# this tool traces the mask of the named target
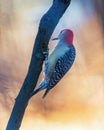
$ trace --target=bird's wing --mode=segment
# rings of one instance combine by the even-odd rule
[[[70,50],[66,52],[66,54],[59,59],[56,64],[55,69],[52,74],[49,82],[48,87],[44,95],[43,94],[43,98],[46,96],[50,89],[52,89],[60,80],[66,73],[71,67],[74,61],[75,57],[75,49],[72,45],[71,49],[68,49]]]

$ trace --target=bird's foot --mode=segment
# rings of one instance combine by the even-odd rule
[[[46,76],[48,71],[49,66],[48,59],[49,49],[48,49],[44,52],[43,53],[45,57],[44,66],[44,70]]]
[[[47,48],[47,50],[43,52],[44,57],[45,55],[45,60],[49,59],[48,58],[49,52],[49,48]]]

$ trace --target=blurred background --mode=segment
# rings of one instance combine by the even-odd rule
[[[26,110],[22,124],[20,130],[71,130],[104,130],[104,0],[72,0],[71,4],[58,24],[54,32],[52,37],[57,36],[62,29],[69,28],[73,30],[74,34],[74,44],[76,48],[77,55],[73,66],[71,69],[62,80],[48,95],[45,99],[41,99],[43,92],[39,93],[31,99]],[[52,0],[4,0],[0,0],[0,130],[5,130],[9,117],[17,95],[21,87],[23,81],[27,72],[30,60],[34,42],[38,29],[39,22],[43,14],[48,10],[52,3]],[[50,52],[54,47],[56,43],[50,40]],[[39,81],[39,83],[42,79],[43,75],[41,74]]]

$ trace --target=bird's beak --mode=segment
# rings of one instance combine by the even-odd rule
[[[55,38],[51,39],[53,40],[59,40],[59,38],[57,37]]]

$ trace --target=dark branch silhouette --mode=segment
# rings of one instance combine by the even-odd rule
[[[60,19],[66,10],[69,5],[71,1],[72,0],[53,0],[53,4],[52,5],[46,14],[43,15],[40,22],[38,31],[34,45],[33,50],[32,56],[28,71],[26,77],[19,93],[15,101],[15,103],[9,120],[8,123],[6,130],[19,130],[24,114],[26,108],[28,104],[28,102],[31,97],[32,92],[33,92],[38,80],[40,73],[42,70],[42,65],[45,58],[44,52],[46,52],[48,48],[48,46],[49,40],[54,30]]]

